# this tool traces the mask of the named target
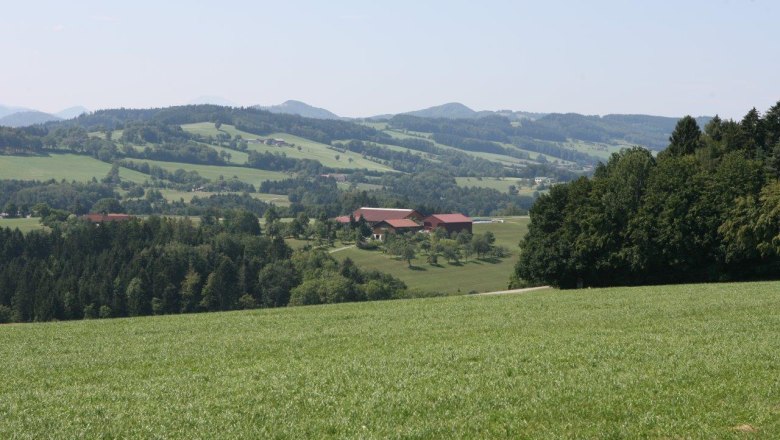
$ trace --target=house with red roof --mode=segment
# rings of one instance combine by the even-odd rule
[[[371,227],[382,221],[394,219],[408,219],[417,222],[421,222],[424,218],[422,214],[412,209],[378,208],[366,207],[362,207],[352,212],[352,217],[357,221],[362,216]],[[342,216],[335,219],[338,223],[349,223],[350,219],[349,216]]]
[[[424,219],[423,224],[425,230],[432,231],[438,228],[443,228],[450,234],[456,232],[467,231],[472,234],[472,229],[473,223],[472,219],[459,213],[453,214],[434,214]]]
[[[379,240],[384,240],[388,233],[401,234],[411,232],[418,232],[422,230],[423,226],[417,222],[411,219],[404,218],[402,219],[391,219],[383,220],[373,225],[372,230],[372,238]]]

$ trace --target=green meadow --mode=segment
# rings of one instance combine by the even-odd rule
[[[492,231],[496,238],[495,244],[506,247],[512,254],[508,257],[500,260],[492,259],[479,260],[475,257],[455,263],[449,263],[440,257],[437,266],[426,263],[424,254],[418,254],[416,259],[412,261],[412,268],[408,267],[407,262],[376,250],[363,250],[353,247],[335,252],[331,255],[340,260],[350,258],[361,268],[389,273],[401,279],[412,289],[427,292],[436,292],[446,294],[468,293],[473,291],[486,292],[506,289],[518,257],[518,245],[523,235],[527,232],[528,218],[524,217],[505,218],[504,223],[474,224],[473,229],[474,234]]]
[[[0,218],[0,228],[18,229],[22,232],[28,232],[33,230],[37,230],[45,228],[40,222],[40,218]]]
[[[0,175],[2,179],[35,180],[49,180],[49,179],[86,182],[95,178],[99,180],[106,176],[112,165],[86,155],[64,154],[51,154],[47,156],[10,156],[0,155]],[[146,175],[130,169],[120,168],[119,175],[121,179],[142,183],[150,177]]]
[[[273,133],[266,135],[258,135],[245,132],[237,129],[231,125],[221,125],[219,132],[213,123],[203,123],[185,124],[181,127],[186,131],[205,136],[216,136],[220,131],[233,136],[238,135],[247,140],[260,138],[265,139],[269,138],[282,139],[295,146],[279,146],[267,145],[254,142],[248,142],[248,149],[252,151],[278,153],[283,153],[291,158],[316,160],[328,167],[378,170],[383,171],[392,171],[391,168],[363,158],[360,154],[349,152],[340,152],[330,149],[328,145],[285,133]],[[335,159],[337,154],[340,159]]]
[[[139,163],[146,162],[150,165],[156,165],[166,170],[173,172],[179,169],[198,172],[200,176],[212,180],[217,180],[221,178],[228,180],[234,177],[243,182],[255,185],[257,188],[263,181],[270,180],[281,180],[289,177],[288,173],[233,166],[205,165],[151,160],[143,159],[133,159],[129,161]]]
[[[160,192],[167,201],[179,201],[183,199],[185,203],[190,203],[193,197],[206,198],[216,194],[228,194],[225,192],[216,193],[218,192],[195,191],[183,191],[172,189],[159,189]],[[289,206],[290,202],[287,196],[283,195],[260,193],[248,193],[252,198],[275,204],[279,206]]]
[[[560,291],[548,290],[504,296],[465,296],[221,313],[0,326],[0,437],[5,438],[517,438],[778,438],[780,427],[780,282],[690,285]]]

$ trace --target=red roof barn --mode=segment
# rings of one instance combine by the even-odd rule
[[[426,230],[431,231],[438,228],[444,228],[450,235],[454,232],[460,232],[465,230],[472,234],[472,227],[473,223],[472,219],[456,212],[455,214],[434,214],[424,219],[423,223]]]
[[[353,212],[352,216],[357,221],[361,216],[372,226],[382,221],[393,219],[410,219],[417,222],[422,221],[423,217],[420,213],[412,209],[375,208],[365,207],[361,207]],[[349,217],[347,216],[336,217],[336,221],[342,223],[349,223]]]

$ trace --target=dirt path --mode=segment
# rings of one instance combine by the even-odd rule
[[[499,295],[512,294],[516,294],[530,292],[534,291],[548,289],[552,288],[549,286],[538,286],[540,287],[535,287],[519,289],[498,291],[488,292],[471,295],[468,296]]]
[[[348,249],[355,247],[355,245],[348,245],[350,246],[345,246],[340,248],[334,249],[329,251],[330,254],[334,253]]]

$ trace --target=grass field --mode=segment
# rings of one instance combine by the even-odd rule
[[[169,201],[178,201],[182,199],[187,203],[191,202],[192,198],[196,196],[201,198],[205,198],[215,194],[227,194],[225,193],[220,193],[200,191],[195,192],[189,191],[182,191],[171,189],[161,189],[160,191],[164,198]],[[259,193],[248,193],[253,198],[273,203],[279,206],[289,206],[290,202],[286,195],[282,195]]]
[[[161,317],[0,326],[0,438],[652,438],[778,438],[780,426],[780,282],[532,292],[520,295],[480,297],[469,296]]]
[[[15,218],[11,219],[5,218],[0,220],[0,228],[18,229],[22,232],[28,232],[32,230],[37,230],[45,228],[40,222],[40,218]]]
[[[232,136],[239,135],[246,140],[260,138],[264,139],[271,138],[280,138],[296,147],[281,147],[250,142],[247,147],[252,151],[278,153],[283,153],[292,158],[317,160],[325,166],[337,168],[371,169],[372,170],[391,171],[392,169],[378,163],[364,159],[358,154],[350,152],[342,153],[329,149],[327,145],[296,136],[285,133],[274,133],[262,136],[241,131],[230,125],[222,125],[219,130]],[[185,131],[206,136],[214,136],[219,133],[213,123],[198,123],[181,125]],[[340,156],[339,160],[335,159],[336,154]],[[296,146],[301,147],[300,152]],[[348,161],[351,157],[352,162]]]
[[[89,156],[69,154],[52,154],[48,156],[10,156],[0,155],[0,178],[5,179],[34,180],[49,180],[49,179],[85,182],[95,178],[99,180],[106,176],[111,168],[110,164],[100,161]],[[124,168],[120,168],[119,175],[123,179],[139,183],[143,182],[150,177],[142,173]]]
[[[403,280],[410,288],[428,292],[438,292],[447,294],[466,293],[473,291],[484,292],[506,289],[518,255],[518,245],[522,236],[526,233],[529,220],[523,217],[506,218],[505,223],[476,224],[472,227],[475,234],[490,231],[496,236],[496,244],[508,248],[512,255],[497,262],[484,261],[473,258],[458,265],[450,264],[440,258],[438,266],[433,266],[425,262],[425,255],[419,255],[412,261],[413,267],[409,268],[406,262],[390,256],[379,251],[371,251],[352,248],[331,254],[340,260],[350,257],[359,267],[389,273]]]
[[[255,185],[257,188],[263,181],[270,180],[281,180],[289,177],[288,174],[281,172],[255,169],[242,167],[207,165],[160,161],[141,159],[133,159],[132,162],[146,162],[152,165],[156,165],[171,172],[181,169],[198,172],[200,176],[212,180],[218,180],[221,175],[226,180],[232,179],[234,175],[241,181]]]

